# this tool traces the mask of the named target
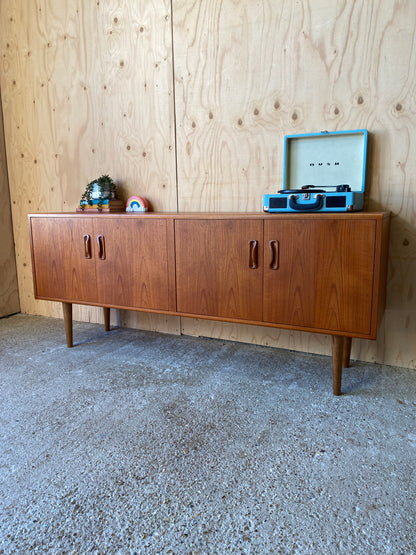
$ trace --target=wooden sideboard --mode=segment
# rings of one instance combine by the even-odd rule
[[[72,303],[104,307],[105,327],[109,330],[109,309],[115,308],[211,319],[328,334],[332,336],[333,391],[336,396],[341,393],[342,367],[348,367],[352,338],[375,339],[379,322],[384,310],[390,217],[388,213],[362,212],[342,214],[292,214],[228,213],[68,214],[29,214],[34,290],[35,298],[62,302],[68,347],[72,347]]]

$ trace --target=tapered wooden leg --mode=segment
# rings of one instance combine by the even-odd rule
[[[343,356],[343,360],[342,364],[343,368],[349,368],[350,364],[350,356],[351,352],[352,338],[350,337],[345,337],[344,339]]]
[[[72,304],[70,303],[62,302],[63,311],[65,326],[66,339],[68,348],[73,346],[73,339],[72,316]]]
[[[341,393],[342,369],[343,356],[344,348],[344,336],[332,336],[332,362],[333,384],[333,394],[339,396]]]
[[[104,320],[105,332],[110,331],[110,308],[106,307],[103,307],[104,316]]]

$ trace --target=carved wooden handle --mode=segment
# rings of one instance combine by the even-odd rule
[[[91,246],[90,235],[86,234],[83,236],[84,242],[84,252],[85,258],[90,259],[91,259]]]
[[[252,269],[257,269],[258,267],[258,241],[256,240],[253,240],[249,241],[249,267]]]
[[[99,249],[99,257],[101,260],[105,260],[106,256],[105,247],[105,240],[103,235],[98,235],[97,237],[97,241]]]
[[[277,270],[278,270],[279,266],[279,242],[276,240],[271,240],[269,241],[269,245],[271,252],[272,256],[270,264],[270,269]]]

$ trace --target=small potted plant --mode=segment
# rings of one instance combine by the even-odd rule
[[[87,205],[96,207],[100,211],[101,211],[105,203],[116,198],[116,185],[109,175],[105,174],[90,182],[87,186],[81,198],[80,205],[81,210],[85,209]]]

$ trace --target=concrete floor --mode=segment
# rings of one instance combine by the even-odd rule
[[[344,372],[342,397],[332,396],[330,359],[244,344],[119,329],[105,333],[100,325],[74,323],[74,349],[66,348],[63,321],[48,318],[19,315],[0,320],[1,415],[0,420],[0,554],[52,553],[164,554],[403,554],[416,553],[416,371],[361,363]]]

